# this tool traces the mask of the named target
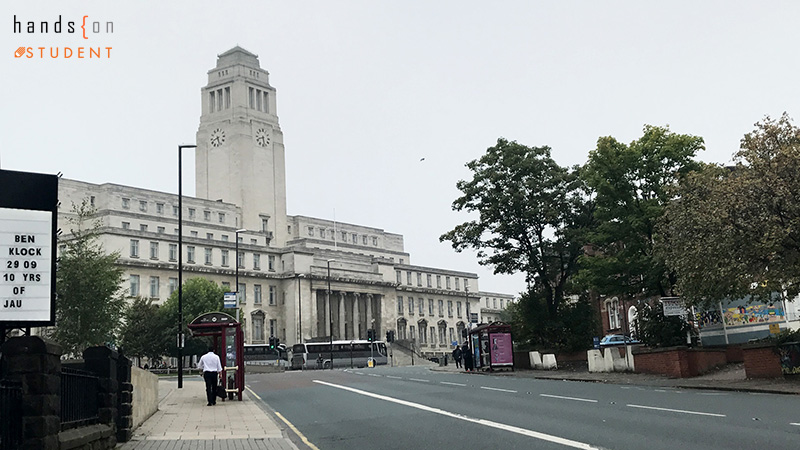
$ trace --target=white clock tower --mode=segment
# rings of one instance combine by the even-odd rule
[[[285,245],[286,214],[285,149],[276,111],[276,91],[269,83],[269,72],[260,68],[258,56],[238,47],[218,55],[217,66],[208,72],[208,84],[202,90],[202,114],[197,134],[196,167],[196,197],[233,203],[242,208],[242,223],[235,226],[254,231],[265,231],[270,238],[270,245],[279,247]]]

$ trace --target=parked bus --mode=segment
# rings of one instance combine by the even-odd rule
[[[285,345],[278,345],[276,349],[271,349],[268,344],[244,344],[244,357],[245,365],[275,365],[279,359],[288,362],[288,357]]]
[[[322,342],[295,344],[292,348],[291,369],[326,369],[340,367],[347,367],[351,368],[368,366],[368,362],[371,357],[375,365],[386,365],[388,361],[386,344],[382,342],[371,342],[364,340],[356,340],[350,341],[338,340],[332,342]]]

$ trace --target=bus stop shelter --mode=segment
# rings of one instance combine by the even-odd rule
[[[476,368],[490,371],[501,368],[509,369],[513,370],[514,364],[511,325],[501,322],[494,322],[492,323],[479,326],[469,331],[469,339],[476,363]]]
[[[226,392],[229,398],[236,394],[240,402],[242,398],[242,393],[244,386],[244,365],[243,336],[240,323],[231,316],[223,312],[211,312],[198,316],[188,326],[194,336],[209,336],[213,338],[213,345],[219,355],[223,367],[222,380],[225,380]]]

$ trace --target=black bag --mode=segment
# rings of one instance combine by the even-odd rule
[[[220,379],[217,388],[217,397],[218,397],[224,401],[227,395],[225,389],[224,379]]]

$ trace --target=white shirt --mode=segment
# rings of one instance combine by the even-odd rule
[[[221,362],[219,356],[212,352],[208,352],[208,353],[202,356],[197,364],[197,368],[204,371],[221,372],[222,370]]]

